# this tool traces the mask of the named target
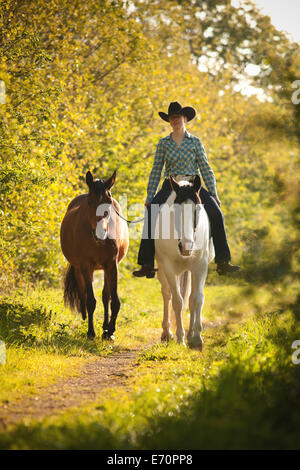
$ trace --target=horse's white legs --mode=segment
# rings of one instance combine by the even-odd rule
[[[179,286],[178,277],[172,273],[172,269],[165,266],[165,274],[171,291],[172,297],[172,305],[175,313],[177,329],[176,330],[177,342],[181,344],[185,345],[184,336],[185,338],[185,332],[183,327],[182,318],[183,303],[183,299],[180,292]]]
[[[193,293],[192,291],[190,298],[189,307],[190,305],[190,326],[188,334],[188,342],[191,347],[202,349],[203,342],[201,334],[202,330],[202,320],[201,315],[204,302],[204,292],[199,292]]]
[[[188,342],[190,346],[202,350],[203,342],[201,334],[202,330],[202,310],[204,302],[204,286],[207,274],[208,263],[204,260],[199,267],[198,265],[197,270],[192,272],[192,289],[189,301],[190,315],[190,325],[188,335]]]
[[[173,334],[170,329],[169,312],[169,306],[171,298],[171,293],[166,276],[165,275],[163,267],[160,265],[158,265],[158,271],[157,276],[161,284],[161,291],[163,299],[164,305],[164,309],[162,326],[163,330],[161,337],[161,341],[168,341],[173,339]]]
[[[194,310],[195,310],[193,301],[192,294],[190,294],[189,303],[190,317],[190,321],[189,328],[187,336],[188,343],[190,344],[193,333],[195,317]]]

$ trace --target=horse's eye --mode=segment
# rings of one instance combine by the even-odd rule
[[[104,213],[104,217],[107,217],[108,215],[108,211],[105,211]]]

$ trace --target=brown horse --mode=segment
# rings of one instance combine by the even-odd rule
[[[94,178],[89,170],[86,175],[86,180],[89,190],[88,194],[81,195],[72,200],[62,221],[60,234],[62,251],[69,263],[64,282],[64,300],[66,305],[79,312],[85,320],[88,313],[88,338],[95,338],[95,333],[93,323],[93,316],[96,305],[96,301],[93,290],[93,274],[95,270],[104,269],[104,285],[102,293],[102,299],[104,307],[103,339],[113,339],[117,317],[120,307],[120,302],[118,294],[118,264],[126,255],[129,243],[128,226],[119,216],[121,212],[119,204],[112,197],[110,191],[115,182],[116,172],[106,181]],[[111,309],[111,316],[109,320],[109,300]]]

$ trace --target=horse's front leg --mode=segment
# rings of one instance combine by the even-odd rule
[[[163,319],[162,325],[163,331],[161,337],[161,341],[164,342],[173,339],[173,334],[170,329],[169,312],[169,306],[171,298],[171,293],[166,276],[165,275],[162,265],[158,265],[158,271],[157,276],[161,284],[161,291],[163,299],[164,306]]]
[[[177,330],[176,328],[177,343],[185,345],[185,331],[183,327],[182,317],[183,303],[183,299],[181,295],[179,286],[178,277],[173,272],[171,266],[165,266],[165,274],[171,291],[172,299],[172,305],[174,310],[176,321]]]
[[[96,301],[93,290],[93,272],[86,268],[85,267],[82,271],[83,277],[85,282],[86,298],[86,304],[88,315],[88,331],[87,335],[89,339],[93,339],[95,336],[95,334],[93,322],[93,316],[96,306]]]
[[[203,262],[193,273],[192,271],[192,288],[189,300],[190,318],[190,325],[188,335],[188,342],[189,346],[197,349],[202,350],[203,341],[202,336],[202,310],[204,302],[204,287],[207,274],[207,263]]]
[[[104,315],[103,330],[102,339],[108,339],[109,337],[108,333],[109,319],[109,303],[110,297],[109,284],[106,273],[104,271],[104,286],[102,292],[102,299],[104,310]]]
[[[190,293],[189,302],[190,320],[188,333],[187,336],[187,340],[189,345],[190,345],[192,340],[194,328],[195,314],[194,300],[191,293]]]
[[[111,316],[110,320],[108,324],[107,337],[110,339],[114,339],[113,335],[115,331],[116,323],[117,318],[120,307],[120,302],[118,292],[118,269],[117,262],[114,262],[107,268],[106,273],[109,287],[111,303]]]

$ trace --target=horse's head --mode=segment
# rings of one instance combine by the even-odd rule
[[[195,233],[198,221],[198,213],[201,208],[201,202],[199,194],[201,186],[201,180],[199,175],[196,176],[192,184],[178,184],[171,175],[170,178],[170,183],[173,190],[175,191],[176,195],[174,202],[175,208],[175,215],[177,210],[177,221],[180,220],[178,247],[182,256],[190,256],[193,250],[195,241]]]
[[[100,240],[105,240],[108,235],[108,225],[111,214],[112,197],[110,191],[115,182],[116,174],[116,170],[111,177],[106,180],[98,179],[94,179],[92,174],[89,170],[86,175],[86,182],[89,188],[88,199],[89,220],[93,231],[96,238]]]

